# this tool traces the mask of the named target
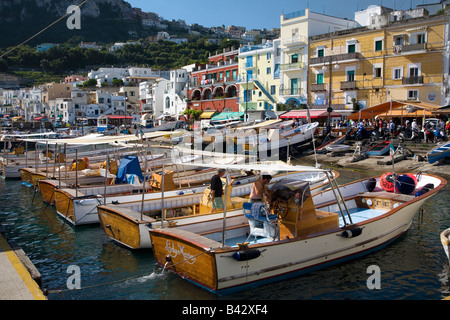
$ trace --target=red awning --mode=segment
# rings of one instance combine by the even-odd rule
[[[44,116],[40,116],[42,117],[38,117],[34,118],[34,121],[39,121],[45,118]]]
[[[286,119],[288,118],[292,119],[293,118],[307,118],[307,110],[293,110],[281,115],[280,118]],[[329,113],[325,110],[309,110],[310,116],[312,118],[327,118]],[[331,117],[339,117],[340,115],[341,114],[335,112],[331,112]]]
[[[131,116],[127,116],[117,115],[108,115],[105,117],[108,117],[110,119],[135,119]]]

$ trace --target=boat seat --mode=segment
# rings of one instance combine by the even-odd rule
[[[256,242],[257,237],[272,238],[274,241],[279,238],[279,230],[278,219],[277,215],[270,214],[268,208],[264,203],[260,202],[253,203],[249,202],[245,202],[243,205],[243,211],[245,216],[249,222],[250,232],[246,241],[247,241],[253,236]]]

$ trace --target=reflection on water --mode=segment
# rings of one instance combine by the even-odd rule
[[[151,250],[141,251],[132,251],[119,245],[108,239],[99,226],[86,226],[74,229],[57,216],[55,210],[43,203],[40,194],[22,185],[20,181],[10,181],[0,180],[0,220],[9,237],[19,243],[41,273],[45,289],[50,290],[49,299],[102,299],[109,300],[158,299],[194,300],[229,299],[233,300],[254,299],[289,300],[314,299],[440,299],[449,295],[449,265],[441,245],[439,235],[442,230],[450,227],[450,220],[447,209],[450,205],[449,193],[450,189],[449,185],[424,205],[422,219],[415,219],[409,231],[399,239],[384,249],[357,260],[313,272],[303,276],[250,290],[227,297],[218,297],[169,272],[164,272],[156,266]],[[71,265],[78,265],[81,271],[81,290],[68,291],[66,285],[68,277],[67,268]],[[373,264],[381,268],[381,290],[369,290],[366,285],[368,275],[367,268]],[[339,182],[343,183],[378,174],[369,172],[338,169],[340,173]]]

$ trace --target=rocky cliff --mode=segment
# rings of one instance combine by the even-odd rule
[[[81,30],[68,30],[65,18],[34,39],[28,44],[33,45],[44,42],[64,42],[75,36],[79,36],[85,41],[112,42],[132,38],[131,34],[135,37],[148,36],[148,30],[142,29],[140,18],[128,2],[121,0],[89,0],[81,6]],[[12,46],[22,42],[63,16],[70,5],[76,5],[81,3],[85,0],[0,0],[0,47]]]

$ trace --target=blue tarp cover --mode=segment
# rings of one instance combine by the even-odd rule
[[[143,182],[144,179],[139,162],[138,158],[135,156],[125,156],[125,157],[121,159],[117,174],[116,181],[116,183],[128,183],[126,175],[129,174],[133,174],[137,175]]]

